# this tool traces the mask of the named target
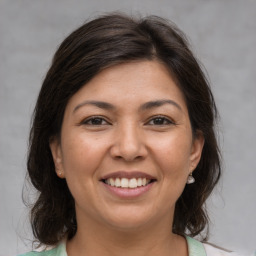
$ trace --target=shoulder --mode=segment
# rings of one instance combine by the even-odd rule
[[[239,254],[223,249],[211,244],[207,243],[202,243],[195,239],[187,236],[186,238],[188,246],[189,254],[189,256],[244,256],[246,255]]]
[[[65,243],[60,243],[59,245],[54,248],[48,250],[38,251],[32,251],[24,254],[18,255],[21,256],[67,256],[66,250]]]
[[[234,252],[229,251],[221,248],[219,248],[213,245],[205,243],[203,243],[204,249],[205,247],[206,255],[209,256],[244,256],[239,254],[238,254]]]
[[[44,251],[37,252],[39,251],[32,251],[18,256],[54,256],[58,255],[56,253],[56,248],[53,249]]]

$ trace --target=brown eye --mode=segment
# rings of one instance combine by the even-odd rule
[[[146,124],[151,125],[166,125],[173,124],[173,122],[165,117],[157,117],[153,118]]]
[[[96,126],[109,124],[107,121],[100,117],[95,117],[87,119],[83,122],[83,124],[90,125],[94,125]]]

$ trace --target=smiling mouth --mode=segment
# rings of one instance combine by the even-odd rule
[[[151,183],[157,181],[154,179],[150,179],[143,177],[145,178],[130,178],[132,179],[124,178],[111,178],[103,179],[102,182],[113,187],[122,188],[129,188],[131,189],[140,187],[144,187]]]

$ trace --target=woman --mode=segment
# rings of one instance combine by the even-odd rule
[[[158,17],[149,17],[137,20],[120,14],[110,14],[96,19],[83,25],[66,38],[57,51],[42,86],[35,109],[30,138],[30,146],[28,158],[28,174],[39,195],[31,211],[31,220],[35,239],[41,245],[54,246],[38,255],[128,255],[159,255],[166,256],[226,255],[225,252],[191,238],[200,234],[203,241],[207,239],[208,216],[205,207],[205,202],[219,179],[221,170],[219,153],[214,130],[214,124],[217,112],[213,97],[207,81],[197,61],[189,49],[187,41],[181,31],[172,24]]]

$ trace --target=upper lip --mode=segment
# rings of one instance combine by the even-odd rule
[[[105,180],[111,178],[125,178],[129,179],[136,178],[146,178],[150,180],[156,180],[156,178],[146,173],[137,171],[116,171],[118,172],[113,172],[103,176],[100,180]]]

